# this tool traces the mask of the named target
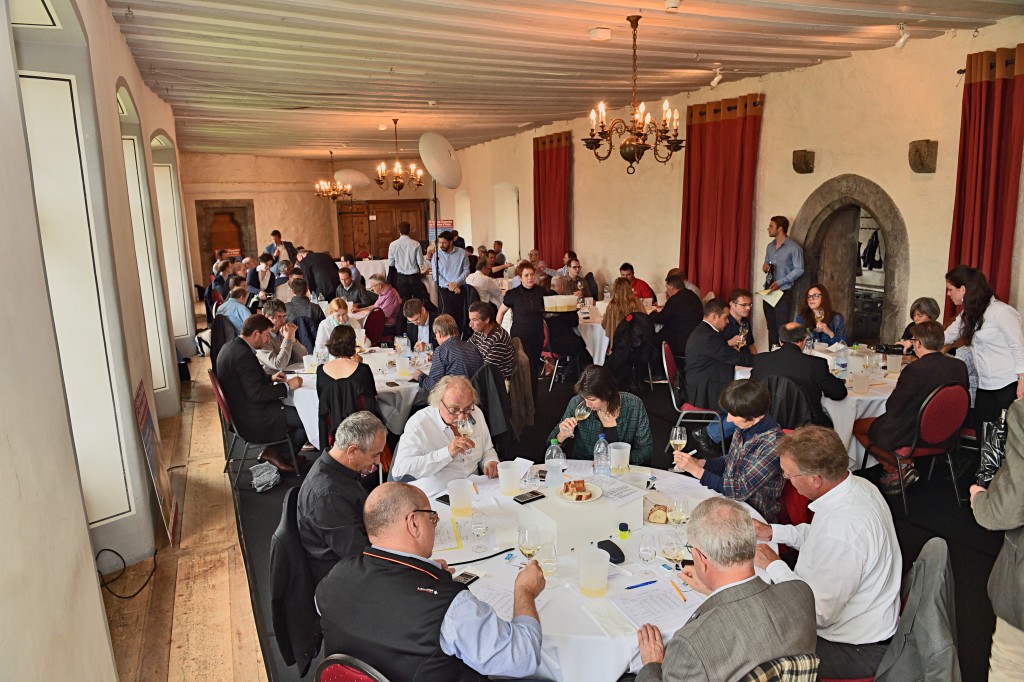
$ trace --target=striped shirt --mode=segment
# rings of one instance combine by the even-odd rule
[[[483,359],[479,351],[471,344],[456,337],[449,337],[434,353],[429,375],[421,378],[421,386],[427,391],[431,390],[442,377],[452,375],[471,377],[483,366]]]
[[[495,325],[490,335],[486,336],[478,331],[469,340],[477,349],[483,358],[484,363],[495,365],[505,379],[511,378],[514,372],[516,357],[509,333],[499,325]]]

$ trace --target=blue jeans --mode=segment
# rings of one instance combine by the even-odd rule
[[[726,421],[723,417],[723,426],[721,429],[717,421],[709,423],[705,429],[708,436],[717,443],[722,443],[723,439],[723,431],[724,433],[724,438],[729,438],[736,432],[736,426],[731,422]]]

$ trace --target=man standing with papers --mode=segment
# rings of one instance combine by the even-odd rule
[[[794,312],[793,307],[792,287],[804,272],[803,252],[801,247],[788,237],[789,221],[783,216],[775,216],[770,219],[768,234],[773,240],[767,245],[765,258],[762,269],[766,274],[765,289],[772,292],[783,291],[782,296],[773,305],[765,300],[763,308],[768,329],[770,351],[779,344],[778,331],[780,325],[792,321]]]
[[[710,596],[664,647],[658,627],[646,623],[637,633],[643,665],[636,682],[698,680],[732,680],[740,678],[760,664],[780,657],[815,653],[816,633],[813,593],[805,583],[797,580],[770,586],[754,574],[756,540],[749,513],[736,502],[720,496],[703,501],[691,514],[687,528],[694,564],[679,575],[694,589]]]

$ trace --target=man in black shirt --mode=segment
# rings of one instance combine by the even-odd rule
[[[359,479],[374,472],[380,461],[380,456],[385,447],[386,430],[379,419],[368,411],[355,412],[343,420],[336,431],[334,445],[320,455],[301,485],[297,502],[297,520],[300,537],[310,561],[314,579],[318,583],[342,557],[359,554],[369,543],[363,521],[363,507],[368,494]]]

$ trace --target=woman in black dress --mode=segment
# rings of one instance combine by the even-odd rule
[[[552,294],[548,290],[536,284],[536,276],[535,267],[528,261],[523,261],[517,268],[517,273],[522,283],[505,294],[496,321],[501,324],[507,311],[513,310],[511,336],[519,339],[529,360],[531,368],[531,386],[536,394],[538,376],[542,365],[541,355],[543,350],[544,332],[544,297]]]
[[[334,431],[344,418],[357,411],[366,410],[380,417],[377,401],[377,394],[372,370],[362,362],[356,351],[356,340],[354,328],[340,324],[332,331],[327,347],[333,359],[317,368],[317,392],[319,401],[320,447],[325,450],[330,446]]]

